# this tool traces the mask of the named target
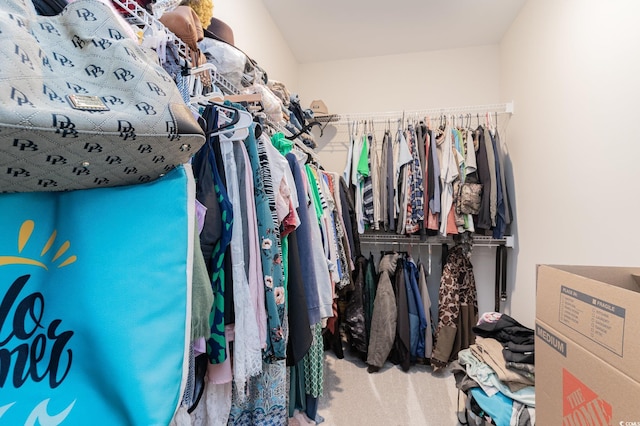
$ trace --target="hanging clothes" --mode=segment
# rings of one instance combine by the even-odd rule
[[[505,221],[507,226],[512,223],[512,219],[511,204],[509,200],[509,193],[506,176],[507,172],[505,168],[506,154],[507,156],[506,145],[502,141],[498,132],[496,128],[495,138],[497,147],[495,151],[497,156],[499,160],[499,165],[501,172],[501,178],[503,189],[504,187],[503,194],[505,213]]]
[[[394,287],[396,297],[396,309],[397,313],[396,332],[393,348],[390,359],[394,364],[398,364],[405,372],[409,370],[411,362],[411,328],[407,286],[405,279],[405,260],[401,255],[397,260],[397,264],[395,272]]]
[[[498,188],[497,192],[496,221],[496,225],[493,230],[493,238],[501,238],[504,236],[507,226],[510,222],[510,218],[507,189],[505,183],[504,164],[503,157],[501,154],[502,149],[498,132],[496,131],[490,134],[496,162],[496,183]]]
[[[315,226],[316,219],[310,213],[310,202],[306,190],[306,179],[303,175],[297,158],[294,154],[290,152],[286,156],[291,171],[294,177],[296,185],[297,196],[300,203],[299,212],[300,224],[296,231],[300,259],[305,261],[304,285],[307,302],[307,308],[310,326],[316,324],[321,321],[321,315],[319,289],[320,284],[318,280],[319,275],[316,271],[316,262],[307,262],[314,257],[314,247],[312,241],[312,226]]]
[[[247,227],[243,234],[246,235],[245,242],[247,250],[245,250],[245,260],[247,268],[247,274],[251,296],[251,302],[254,308],[261,346],[264,350],[266,344],[267,336],[267,318],[265,298],[265,291],[263,271],[260,253],[260,239],[258,229],[256,212],[255,191],[250,159],[244,143],[234,143],[234,152],[238,158],[242,157],[241,169],[244,173],[244,178],[240,182],[241,186],[245,187],[242,215],[245,220],[243,222]]]
[[[287,398],[286,373],[285,360],[281,360],[270,363],[263,363],[263,373],[250,379],[247,385],[247,394],[242,403],[234,399],[229,415],[228,424],[236,426],[277,425],[286,425],[288,416],[286,402]]]
[[[315,270],[318,275],[318,290],[320,305],[320,312],[321,318],[328,318],[332,316],[333,312],[332,308],[334,291],[330,272],[328,266],[328,251],[325,245],[328,241],[326,228],[323,220],[324,212],[327,207],[326,203],[318,185],[315,172],[307,163],[303,167],[308,181],[310,208],[311,237],[312,250],[313,256],[309,259],[316,264]]]
[[[328,184],[334,201],[333,220],[335,224],[336,240],[337,238],[339,260],[341,268],[340,282],[336,284],[336,289],[341,290],[351,284],[351,273],[355,267],[352,260],[350,242],[347,233],[346,225],[344,221],[343,209],[349,208],[342,205],[340,186],[340,176],[336,173],[323,172],[328,179]]]
[[[356,202],[356,210],[358,221],[358,233],[363,234],[368,221],[368,215],[373,213],[373,202],[372,197],[373,195],[371,185],[368,152],[368,141],[367,137],[363,135],[356,146],[358,154],[353,176],[352,177],[352,182],[355,188]]]
[[[281,313],[276,302],[276,289],[282,288],[284,276],[282,270],[281,250],[276,222],[272,213],[275,209],[274,192],[268,165],[268,159],[263,140],[256,140],[253,129],[244,141],[251,164],[254,182],[257,223],[260,240],[262,268],[267,314],[267,322],[268,326],[266,346],[262,358],[272,360],[285,358],[285,343],[283,337]],[[284,306],[282,302],[282,311],[284,311]]]
[[[459,129],[453,129],[455,145],[455,153],[459,169],[459,177],[454,183],[455,208],[454,209],[457,228],[458,233],[462,233],[466,231],[475,232],[472,215],[463,213],[460,205],[461,201],[460,197],[462,190],[462,188],[467,181],[467,175],[470,173],[467,169],[467,164],[466,160],[468,156],[467,151],[466,131]]]
[[[371,124],[372,128],[371,134],[369,136],[370,166],[371,175],[373,198],[373,217],[372,230],[379,230],[382,222],[382,209],[380,189],[380,159],[378,153],[378,145],[375,132],[373,129],[373,124]]]
[[[367,354],[367,338],[364,308],[364,296],[363,291],[366,269],[366,260],[363,256],[359,256],[356,260],[356,268],[353,275],[353,289],[349,294],[346,308],[344,314],[344,318],[345,330],[352,347],[363,354]]]
[[[477,222],[476,227],[481,229],[488,230],[491,228],[491,197],[492,185],[494,185],[494,180],[491,179],[492,173],[490,167],[485,138],[485,132],[483,126],[478,126],[476,133],[478,143],[477,156],[477,164],[479,181],[483,186],[479,213],[477,217]]]
[[[330,179],[325,173],[320,173],[316,168],[315,171],[317,175],[317,182],[326,202],[326,207],[323,211],[323,219],[326,232],[325,248],[328,253],[328,264],[332,285],[332,293],[335,298],[335,286],[341,282],[343,273],[343,265],[340,254],[340,250],[337,229],[337,224],[335,220],[335,213],[336,203],[329,185]]]
[[[419,278],[417,265],[409,256],[405,261],[405,281],[407,294],[410,325],[410,343],[411,341],[410,351],[411,359],[413,363],[418,359],[425,359],[425,332],[427,325],[427,321],[424,309],[423,301],[421,296],[418,282]]]
[[[478,315],[477,296],[472,264],[469,259],[471,253],[461,243],[449,250],[442,274],[439,293],[439,303],[438,326],[436,332],[435,346],[432,353],[431,362],[434,368],[443,368],[456,357],[459,350],[468,348],[476,340],[472,328],[477,322]]]
[[[354,143],[355,143],[351,129],[351,126],[349,126],[349,143],[345,168],[342,175],[345,181],[350,184],[352,181],[352,177],[354,150]]]
[[[219,137],[213,136],[200,150],[196,155],[193,162],[194,172],[199,178],[196,187],[196,198],[207,207],[204,226],[200,239],[203,253],[211,280],[211,284],[214,297],[214,303],[210,317],[211,333],[207,340],[207,353],[211,363],[223,363],[227,357],[225,334],[225,302],[227,277],[225,273],[224,264],[225,253],[231,240],[231,230],[233,222],[233,209],[222,178],[214,150],[214,146],[219,146]],[[213,106],[208,106],[203,114],[208,118],[206,131],[208,135],[217,125],[217,114]]]
[[[440,225],[439,220],[439,215],[441,211],[441,200],[442,182],[440,176],[440,163],[438,154],[436,136],[430,128],[427,135],[427,139],[429,142],[429,155],[428,159],[429,181],[428,187],[429,189],[429,212],[427,218],[427,229],[432,231],[439,232]]]
[[[406,133],[408,144],[412,157],[408,167],[408,178],[407,187],[409,191],[408,203],[406,207],[407,213],[404,233],[409,234],[415,233],[419,231],[420,227],[424,220],[424,208],[423,179],[422,168],[420,160],[420,154],[417,140],[417,136],[414,128],[411,124]]]
[[[345,230],[351,248],[350,257],[352,261],[359,255],[361,254],[360,239],[357,229],[357,225],[356,212],[353,198],[346,182],[344,179],[340,179],[339,188],[341,204],[343,206],[342,213]]]
[[[378,280],[373,255],[370,253],[369,257],[366,262],[364,283],[363,298],[365,324],[367,351],[370,340],[371,326],[374,307],[374,303],[376,296],[376,284]]]
[[[489,206],[491,225],[492,228],[496,226],[497,206],[497,195],[498,191],[496,175],[496,164],[495,155],[492,142],[490,130],[486,127],[484,130],[484,138],[488,164],[489,166],[491,183],[489,197],[490,202]]]
[[[394,206],[396,182],[394,180],[394,152],[393,139],[389,130],[386,130],[383,138],[382,151],[382,155],[380,179],[380,187],[383,229],[387,231],[395,229],[395,221]]]
[[[438,150],[439,163],[441,168],[441,184],[442,188],[441,201],[440,235],[445,236],[449,233],[457,233],[457,229],[454,220],[452,228],[449,216],[452,210],[454,193],[453,188],[453,182],[459,175],[458,166],[454,152],[451,129],[447,119],[447,124],[441,134],[436,138],[436,142]]]
[[[221,149],[227,180],[227,186],[229,197],[233,207],[234,221],[232,228],[231,251],[232,272],[234,283],[233,289],[235,314],[234,320],[235,328],[235,334],[233,358],[234,384],[237,392],[236,396],[242,401],[245,395],[245,386],[248,378],[260,374],[262,368],[261,357],[261,342],[259,338],[258,326],[256,322],[256,315],[251,298],[247,276],[245,272],[243,250],[245,249],[241,216],[242,216],[236,159],[233,150],[233,142],[229,140],[220,140]]]
[[[287,235],[283,237],[283,257],[287,259],[286,280],[286,289],[287,315],[289,319],[289,330],[287,343],[286,366],[292,366],[301,361],[311,345],[313,337],[311,333],[307,298],[303,276],[299,250],[297,229],[300,224],[300,218],[297,212],[299,205],[295,183],[287,158],[281,157],[285,161],[286,167],[284,175],[290,188],[289,195],[290,216],[294,217]],[[283,156],[289,153],[293,147],[293,143],[284,137],[283,133],[277,133],[271,137],[272,144]],[[286,246],[286,256],[284,250]]]
[[[396,196],[394,202],[394,214],[397,219],[396,233],[401,234],[406,233],[406,228],[408,213],[408,206],[410,202],[411,192],[411,169],[410,165],[413,160],[412,154],[403,131],[398,128],[397,137],[397,164],[394,165],[395,171],[395,181],[397,184]]]
[[[373,183],[372,154],[372,145],[373,137],[370,133],[369,135],[363,135],[363,149],[362,154],[365,161],[366,159],[366,166],[361,168],[359,164],[358,172],[362,174],[363,178],[362,184],[363,190],[363,213],[364,223],[367,228],[375,228],[374,213],[374,197],[377,195],[375,191]]]
[[[383,366],[394,344],[396,332],[397,316],[396,298],[392,282],[392,276],[394,276],[399,255],[397,253],[383,256],[379,265],[379,279],[375,297],[367,359],[368,369],[369,373],[377,371]]]
[[[433,348],[433,328],[431,312],[431,301],[428,290],[427,281],[427,272],[421,262],[418,266],[418,279],[419,289],[423,305],[423,309],[425,316],[426,323],[425,326],[425,332],[424,337],[425,341],[424,360],[430,360]]]

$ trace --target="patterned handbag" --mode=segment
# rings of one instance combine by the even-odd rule
[[[157,53],[141,47],[136,40],[128,36],[132,29],[109,7],[97,0],[79,0],[70,4],[57,16],[38,16],[30,0],[3,0],[0,6],[0,192],[59,191],[134,184],[152,181],[190,158],[204,142],[204,134],[171,78],[158,63]]]

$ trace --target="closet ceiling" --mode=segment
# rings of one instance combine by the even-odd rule
[[[450,49],[474,46],[498,44],[518,13],[526,0],[397,0],[393,1],[373,0],[262,0],[299,63],[307,63],[435,50]]]

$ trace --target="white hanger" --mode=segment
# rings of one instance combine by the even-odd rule
[[[232,126],[223,129],[218,132],[212,133],[212,135],[219,135],[222,140],[230,140],[234,141],[247,139],[250,127],[253,122],[253,116],[248,112],[229,107],[225,105],[224,107],[226,111],[233,110],[237,114],[239,114],[237,122]],[[218,125],[223,126],[233,121],[233,117],[228,115],[224,114],[225,110],[221,108],[218,112]]]

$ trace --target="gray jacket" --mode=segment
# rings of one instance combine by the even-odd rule
[[[371,334],[368,349],[367,363],[372,366],[377,367],[383,366],[390,352],[394,342],[396,333],[397,313],[396,300],[391,281],[391,277],[395,272],[398,256],[398,254],[385,255],[380,261],[379,270],[380,274],[375,298],[371,326]]]

